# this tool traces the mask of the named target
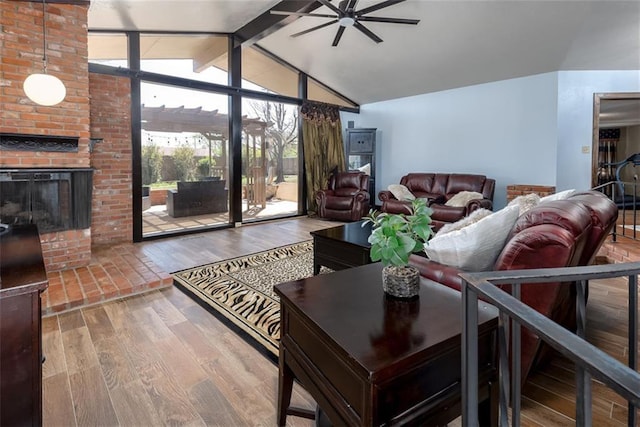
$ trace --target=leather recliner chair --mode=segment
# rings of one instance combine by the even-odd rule
[[[347,172],[339,172],[331,175],[327,190],[321,190],[316,193],[316,200],[318,207],[318,213],[321,218],[325,218],[351,222],[359,220],[368,213],[370,205],[370,196],[368,192],[369,182],[369,176],[359,171],[351,171]]]

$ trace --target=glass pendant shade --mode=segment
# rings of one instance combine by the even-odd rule
[[[24,91],[28,98],[39,105],[48,106],[53,106],[63,101],[66,95],[66,88],[60,79],[54,76],[47,74],[30,74],[25,80],[23,86]]]

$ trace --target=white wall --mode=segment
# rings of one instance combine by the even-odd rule
[[[502,208],[506,202],[506,185],[513,184],[555,185],[558,191],[571,188],[588,189],[591,183],[591,156],[593,113],[593,94],[608,92],[640,92],[640,70],[626,71],[566,71],[543,74],[363,105],[360,114],[342,113],[343,128],[349,120],[355,121],[355,127],[374,127],[378,129],[378,146],[376,186],[378,191],[398,181],[407,172],[447,172],[480,173],[496,179],[495,208]],[[584,145],[590,149],[588,153],[581,152]]]
[[[357,127],[374,127],[378,129],[378,149],[376,182],[377,192],[398,181],[408,172],[478,173],[496,179],[495,208],[502,208],[506,202],[506,185],[513,184],[555,185],[556,178],[557,104],[557,72],[538,75],[363,105],[360,114],[342,114],[343,128],[352,119]]]
[[[582,146],[592,146],[593,119],[593,94],[611,92],[640,92],[640,70],[634,71],[562,71],[558,73],[558,143],[557,166],[557,181],[556,186],[558,190],[574,188],[585,189],[591,187],[592,152],[582,154]]]

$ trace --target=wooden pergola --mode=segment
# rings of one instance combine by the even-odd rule
[[[142,129],[146,131],[177,133],[187,132],[200,134],[207,140],[209,151],[209,157],[211,161],[213,144],[219,144],[222,155],[222,164],[215,168],[220,170],[222,179],[228,180],[228,158],[229,118],[227,114],[220,113],[216,110],[207,111],[201,108],[169,107],[164,106],[154,107],[149,107],[142,104]],[[266,129],[269,124],[257,118],[249,118],[243,115],[242,124],[244,150],[243,154],[246,164],[246,180],[245,195],[249,209],[255,206],[266,207],[266,187],[265,178],[267,169],[266,152]],[[212,170],[210,162],[210,175]]]

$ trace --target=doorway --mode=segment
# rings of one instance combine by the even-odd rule
[[[616,180],[616,173],[620,165],[633,154],[640,153],[640,93],[594,93],[593,126],[592,157],[592,187]],[[636,181],[640,171],[633,167],[620,167],[619,174],[620,180],[624,182]]]

